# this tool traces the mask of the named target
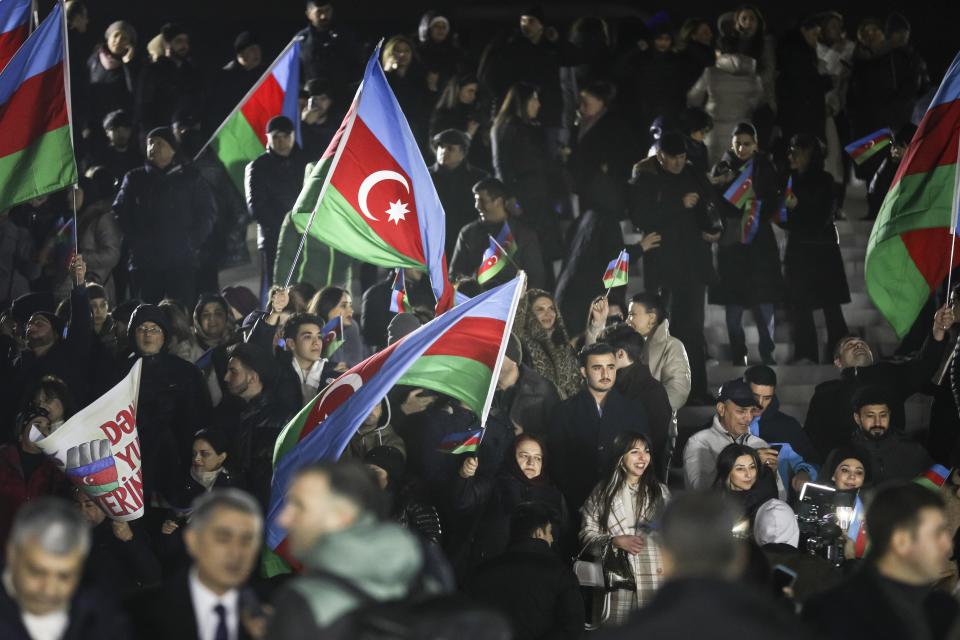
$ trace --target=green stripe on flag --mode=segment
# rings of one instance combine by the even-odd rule
[[[901,337],[907,333],[930,295],[930,290],[926,281],[916,266],[899,235],[898,235],[875,245],[871,242],[866,261],[865,274],[867,289],[874,304]]]
[[[905,176],[891,189],[885,197],[870,237],[868,248],[869,256],[869,248],[901,233],[925,228],[950,227],[956,164],[938,167],[930,172]]]
[[[56,191],[77,182],[77,171],[69,125],[48,132],[25,148],[0,159],[0,210],[42,195]]]
[[[458,356],[440,355],[425,355],[418,359],[396,383],[424,388],[440,392],[460,400],[479,416],[482,412],[490,384],[492,370],[484,364],[472,359]]]
[[[378,236],[362,217],[332,185],[328,185],[322,201],[317,203],[317,212],[309,232],[310,236],[346,254],[371,264],[391,268],[397,267],[423,269],[423,265],[415,261],[396,250]],[[310,214],[301,210],[301,205],[308,203],[307,192],[314,189],[315,185],[306,186],[297,203],[296,212],[291,214],[291,219],[301,233],[306,229]],[[313,182],[318,172],[316,168],[308,182]]]
[[[212,148],[225,167],[232,181],[242,195],[244,192],[244,174],[246,165],[264,153],[265,148],[239,109],[238,109],[211,141]]]
[[[273,463],[275,467],[277,462],[291,450],[297,444],[308,417],[318,397],[315,397],[286,425],[277,438],[273,456]]]

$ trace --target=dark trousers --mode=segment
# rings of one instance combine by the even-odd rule
[[[276,256],[277,247],[274,245],[269,247],[263,247],[258,250],[260,258],[261,274],[261,286],[260,297],[261,301],[265,303],[269,298],[269,290],[273,283],[273,273]]]
[[[824,306],[823,311],[827,328],[827,343],[823,360],[819,356],[819,343],[817,331],[814,320],[814,309],[807,307],[796,307],[791,310],[791,320],[793,327],[794,359],[808,359],[815,363],[823,362],[828,363],[832,362],[833,349],[841,338],[848,334],[848,329],[840,304]]]
[[[684,285],[671,287],[672,299],[670,318],[670,333],[683,343],[687,353],[691,370],[691,396],[701,396],[707,393],[707,383],[705,349],[705,343],[703,331],[705,322],[705,299],[706,285],[699,283],[684,283]]]
[[[134,269],[131,274],[133,296],[147,303],[156,304],[165,298],[171,298],[190,309],[195,305],[197,297],[196,282],[196,268],[192,267],[158,268],[144,268]]]
[[[774,304],[760,304],[750,308],[758,329],[759,337],[759,350],[763,359],[772,358],[775,347],[774,338]],[[743,314],[746,308],[738,305],[725,305],[725,316],[733,361],[741,360],[748,353],[742,323]]]

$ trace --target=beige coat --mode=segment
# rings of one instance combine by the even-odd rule
[[[641,362],[648,365],[653,377],[665,386],[672,409],[676,412],[686,403],[691,387],[691,371],[685,348],[680,340],[671,336],[669,332],[669,320],[664,320],[645,342],[641,358]]]

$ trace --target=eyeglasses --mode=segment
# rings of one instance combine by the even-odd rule
[[[139,325],[135,331],[140,334],[153,334],[162,332],[162,328],[158,326],[153,326]]]

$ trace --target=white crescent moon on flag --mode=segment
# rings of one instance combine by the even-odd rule
[[[358,203],[363,214],[367,218],[373,221],[379,220],[370,214],[367,203],[367,198],[371,189],[380,182],[386,180],[394,180],[403,184],[409,194],[409,185],[405,177],[397,172],[390,170],[380,170],[372,173],[363,180],[358,191]]]
[[[324,394],[320,401],[319,405],[321,409],[326,401],[335,390],[345,385],[351,386],[354,393],[361,388],[363,384],[363,378],[358,374],[352,373],[344,376],[329,387]],[[322,419],[324,420],[330,415],[325,411]]]

